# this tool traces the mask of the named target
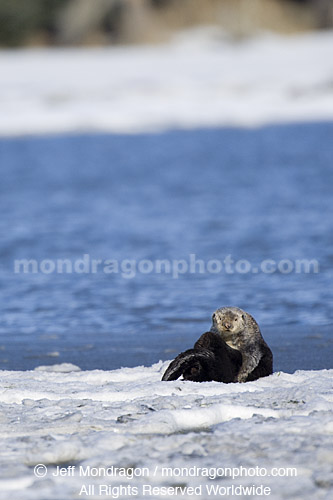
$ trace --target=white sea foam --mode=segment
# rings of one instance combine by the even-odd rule
[[[160,362],[150,367],[125,368],[112,371],[80,371],[73,365],[56,365],[54,369],[27,371],[2,371],[0,395],[0,437],[1,441],[0,486],[0,499],[38,500],[79,498],[79,493],[83,485],[90,484],[98,488],[102,484],[123,485],[137,488],[136,498],[152,498],[141,493],[144,484],[169,486],[177,484],[204,488],[210,484],[223,486],[240,485],[265,485],[271,488],[271,499],[299,498],[303,500],[328,497],[333,488],[332,414],[333,410],[332,383],[333,370],[299,371],[293,374],[277,373],[257,381],[244,384],[224,384],[215,382],[195,383],[186,381],[160,382],[161,376],[168,362]],[[175,474],[181,468],[220,468],[241,466],[248,470],[263,466],[268,472],[275,468],[291,468],[297,470],[297,477],[245,477],[209,479],[199,471],[186,477],[165,476],[161,467],[172,468]],[[99,475],[88,477],[79,474],[79,466],[88,467],[137,469],[137,475],[129,479],[118,475],[106,479]],[[33,469],[38,463],[48,466],[48,475],[43,478],[34,477]],[[73,475],[53,476],[57,466],[76,467]],[[142,469],[149,468],[149,477],[138,474]],[[203,491],[194,498],[207,498],[207,492]],[[131,498],[128,492],[118,498]],[[94,498],[101,498],[96,489]],[[192,498],[188,493],[183,498]],[[164,498],[162,494],[153,497]]]
[[[252,126],[274,122],[317,120],[333,120],[333,32],[287,36],[264,35],[245,41],[230,41],[213,28],[202,28],[179,35],[171,43],[162,46],[70,49],[32,49],[0,51],[0,135],[95,131],[130,132],[155,131],[178,127],[182,128],[230,125]]]

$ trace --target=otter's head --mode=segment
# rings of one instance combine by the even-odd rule
[[[218,309],[213,313],[212,320],[212,324],[211,331],[219,333],[226,342],[234,343],[236,335],[243,331],[245,327],[245,312],[240,309],[236,307],[224,307],[219,309]]]

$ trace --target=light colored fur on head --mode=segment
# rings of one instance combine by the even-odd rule
[[[241,309],[240,308],[231,306],[232,307],[223,307],[216,310],[212,317],[212,324],[211,331],[220,334],[224,341],[231,347],[240,350],[243,344],[250,341],[252,336],[256,337],[260,331],[258,326],[253,317]]]

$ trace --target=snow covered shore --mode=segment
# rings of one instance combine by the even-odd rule
[[[242,41],[232,41],[226,38],[215,28],[201,28],[178,35],[173,42],[163,46],[71,49],[33,49],[0,51],[0,135],[106,131],[115,132],[131,132],[154,131],[177,127],[181,128],[228,125],[251,126],[275,122],[322,120],[333,120],[333,64],[332,60],[333,32],[300,35],[287,37],[268,35]]]
[[[160,378],[168,363],[159,362],[151,367],[125,368],[113,371],[81,371],[72,365],[57,365],[29,371],[2,371],[0,395],[1,447],[0,499],[40,500],[86,498],[172,498],[175,485],[182,488],[181,498],[215,498],[214,492],[219,491],[219,498],[227,496],[228,486],[237,495],[237,487],[270,488],[269,499],[325,499],[333,490],[333,420],[332,370],[300,371],[293,374],[275,373],[269,377],[247,384],[195,383],[185,381],[161,382]],[[33,470],[37,464],[44,464],[49,469],[45,477],[36,477]],[[44,476],[45,468],[36,467],[36,475]],[[221,488],[208,493],[207,487]]]

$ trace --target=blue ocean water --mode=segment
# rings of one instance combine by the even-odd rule
[[[236,305],[251,313],[257,320],[274,353],[276,370],[333,368],[332,336],[333,190],[333,123],[272,125],[255,129],[220,128],[135,135],[72,135],[41,137],[1,138],[0,143],[0,281],[0,369],[31,369],[38,365],[71,362],[85,369],[112,369],[124,366],[149,365],[161,359],[171,359],[182,350],[190,348],[201,333],[209,329],[212,311],[223,305]],[[316,259],[318,272],[288,272],[297,259]],[[15,260],[32,259],[37,263],[38,273],[15,272]],[[156,260],[165,260],[183,272],[155,272]],[[282,262],[280,271],[267,273],[260,271],[261,261]],[[51,271],[58,259],[67,259],[67,266],[77,266],[77,272]],[[204,273],[198,262],[194,269],[184,269],[191,259],[203,260]],[[101,261],[93,273],[91,265],[93,259]],[[228,258],[230,267],[217,269]]]

